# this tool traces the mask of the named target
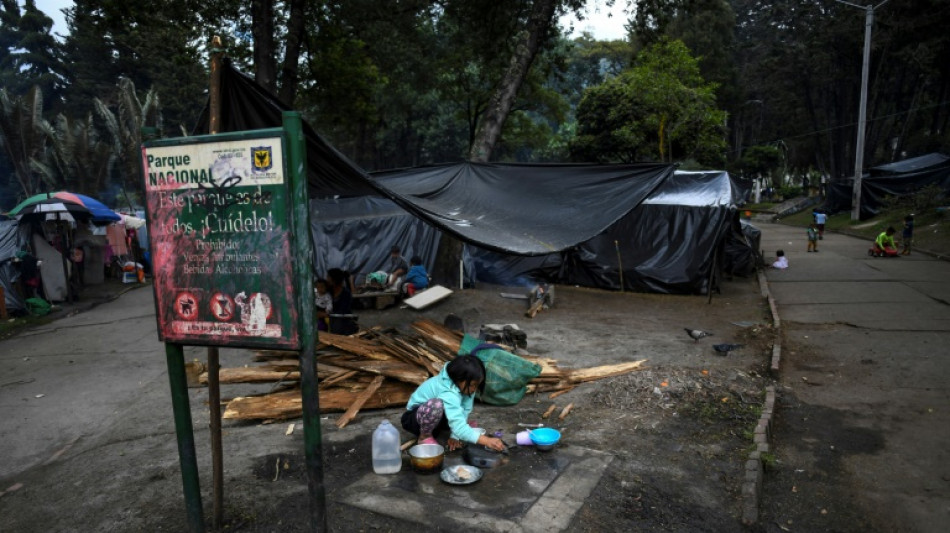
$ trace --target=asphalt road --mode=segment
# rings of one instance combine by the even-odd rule
[[[762,224],[764,257],[773,258],[777,249],[784,249],[791,267],[784,271],[769,269],[767,276],[785,328],[778,421],[773,435],[777,467],[766,476],[765,523],[769,530],[839,530],[950,531],[950,454],[946,445],[950,436],[950,263],[917,253],[901,258],[868,258],[869,241],[827,233],[817,253],[806,253],[805,229],[775,224]]]

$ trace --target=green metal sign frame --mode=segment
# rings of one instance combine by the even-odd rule
[[[272,129],[151,141],[144,145],[142,156],[159,336],[162,341],[195,345],[299,349],[298,318],[292,262],[293,232],[289,213],[291,190],[285,165],[283,129]]]
[[[314,319],[312,270],[313,257],[306,178],[307,160],[300,113],[283,112],[283,128],[154,141],[143,144],[143,167],[145,174],[152,259],[163,271],[156,270],[156,313],[160,338],[164,341],[189,531],[196,533],[205,531],[195,444],[184,364],[184,345],[247,347],[275,347],[299,350],[305,451],[309,482],[311,531],[324,532],[328,530],[322,455],[322,441],[315,350],[318,339]],[[245,323],[235,297],[233,309],[225,297],[215,300],[214,294],[228,295],[239,289],[244,291],[251,315]],[[183,320],[190,323],[232,324],[228,326],[185,328],[174,324]],[[192,293],[195,306],[182,310],[182,292]],[[224,244],[199,245],[200,237]],[[215,264],[210,273],[200,266],[205,262]],[[256,265],[260,272],[246,270]],[[258,254],[258,258],[239,255]]]

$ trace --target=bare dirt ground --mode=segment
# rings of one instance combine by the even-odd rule
[[[563,367],[584,367],[647,358],[643,371],[582,386],[552,401],[545,394],[529,396],[511,408],[477,405],[473,415],[483,427],[514,433],[517,422],[534,423],[551,403],[576,405],[563,424],[563,446],[590,448],[616,457],[569,527],[568,531],[740,531],[740,478],[762,399],[771,333],[764,325],[736,326],[733,322],[766,323],[766,311],[755,279],[729,280],[709,305],[705,297],[622,294],[558,286],[556,307],[531,320],[523,316],[525,301],[501,299],[499,286],[466,290],[422,313],[404,309],[360,312],[360,325],[405,327],[420,315],[439,321],[451,312],[463,318],[471,334],[483,323],[517,323],[528,333],[528,353],[556,358]],[[117,365],[113,379],[139,379],[139,388],[121,406],[104,409],[96,426],[83,432],[62,452],[62,441],[50,448],[59,452],[46,461],[4,466],[0,490],[21,482],[22,487],[0,498],[0,513],[8,531],[179,531],[187,529],[161,344],[140,340],[142,350],[153,349],[154,354],[129,360],[138,364],[137,371]],[[307,531],[308,501],[299,419],[296,432],[285,436],[286,424],[224,423],[226,531]],[[356,421],[340,431],[332,423],[338,414],[324,415],[323,444],[329,523],[333,531],[414,531],[422,526],[354,508],[337,500],[341,490],[370,470],[370,436],[382,418],[397,419],[400,409],[361,412]],[[210,514],[210,467],[206,389],[190,390],[206,516]],[[223,366],[250,364],[250,353],[242,350],[222,350]],[[226,398],[266,390],[269,386],[222,386]],[[711,349],[714,342],[740,342],[746,346],[724,357]],[[715,332],[715,336],[695,342],[684,333],[684,326]],[[189,347],[185,358],[205,359],[202,350]],[[155,323],[144,320],[134,326],[148,333]],[[74,386],[82,388],[85,375],[73,375]],[[24,339],[15,336],[16,348],[25,350]],[[137,291],[140,301],[136,306],[152,305]],[[4,431],[3,440],[19,438]]]

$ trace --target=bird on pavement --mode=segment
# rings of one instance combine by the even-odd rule
[[[684,328],[690,337],[694,339],[697,343],[699,339],[709,336],[713,335],[712,333],[701,330],[692,329],[688,328]]]
[[[745,346],[741,344],[732,344],[724,343],[722,344],[717,344],[713,345],[713,349],[723,355],[728,355],[729,351],[737,350]]]

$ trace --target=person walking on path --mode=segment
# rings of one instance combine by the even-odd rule
[[[905,216],[904,225],[902,232],[902,250],[901,255],[910,255],[913,240],[914,220],[913,214]]]
[[[827,214],[819,210],[815,214],[814,218],[817,225],[818,237],[819,240],[823,240],[823,235],[827,218]]]
[[[818,235],[818,231],[815,223],[812,223],[807,229],[807,240],[808,238],[807,252],[818,252],[817,247]]]

